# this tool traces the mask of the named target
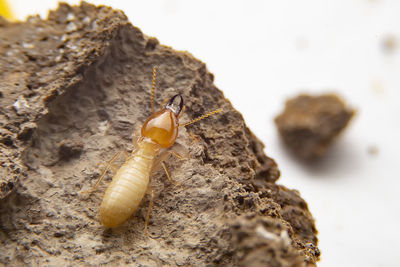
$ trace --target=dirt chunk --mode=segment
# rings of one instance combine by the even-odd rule
[[[262,151],[264,146],[248,129],[241,116],[213,83],[213,77],[204,64],[186,52],[179,52],[160,44],[157,39],[146,36],[129,22],[123,12],[104,6],[95,6],[82,2],[78,7],[62,4],[45,19],[35,16],[25,22],[11,23],[0,23],[0,127],[0,265],[57,266],[122,266],[250,266],[254,263],[270,263],[274,266],[304,266],[318,261],[317,234],[313,219],[299,193],[275,184],[280,174],[277,164]],[[155,98],[157,106],[167,97],[180,93],[185,98],[186,110],[180,119],[182,123],[221,107],[223,112],[180,129],[177,142],[189,149],[189,158],[182,160],[171,160],[167,162],[170,173],[182,186],[171,184],[161,170],[151,175],[151,186],[154,191],[154,203],[148,227],[149,235],[144,235],[144,224],[150,197],[145,196],[137,212],[117,229],[106,229],[100,224],[98,216],[100,203],[112,175],[107,175],[96,191],[89,196],[81,192],[91,189],[101,173],[100,163],[107,163],[117,152],[133,150],[132,135],[151,113],[150,92],[153,66],[158,66],[157,87]],[[263,225],[270,234],[265,235],[257,225]],[[246,256],[247,246],[256,253]],[[252,241],[262,242],[262,247],[256,248]],[[265,236],[274,238],[270,244]],[[242,240],[243,233],[250,236]]]
[[[286,145],[298,156],[303,159],[312,160],[320,157],[324,155],[333,141],[343,130],[347,126],[355,111],[345,105],[345,103],[336,94],[327,94],[316,96],[302,94],[287,101],[283,112],[275,118],[275,122],[282,138]]]
[[[233,237],[232,245],[234,250],[233,257],[238,264],[238,266],[252,266],[256,267],[269,266],[296,267],[306,267],[303,256],[299,254],[293,246],[287,227],[283,224],[267,217],[257,217],[249,215],[237,218],[230,226],[230,232]]]
[[[60,160],[68,160],[74,157],[79,157],[83,150],[83,142],[80,140],[64,140],[59,143],[59,156]]]

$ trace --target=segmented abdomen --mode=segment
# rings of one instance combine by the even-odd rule
[[[121,224],[131,216],[137,209],[146,192],[149,181],[149,177],[153,163],[154,157],[156,155],[151,155],[143,156],[143,151],[139,150],[133,154],[131,158],[126,161],[117,172],[113,178],[113,179],[106,191],[100,208],[100,217],[102,224],[108,227],[115,227]]]

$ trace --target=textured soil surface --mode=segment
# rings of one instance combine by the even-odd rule
[[[0,21],[0,217],[0,265],[61,266],[94,265],[171,266],[301,266],[314,265],[319,257],[315,225],[306,203],[296,190],[290,190],[274,183],[279,177],[279,171],[275,162],[264,154],[263,145],[247,128],[242,117],[213,84],[213,75],[208,72],[204,64],[185,52],[178,52],[159,44],[155,38],[149,38],[129,23],[123,13],[107,7],[97,7],[83,3],[74,7],[63,4],[44,21],[36,16],[18,24]],[[183,184],[177,187],[169,182],[161,170],[153,174],[150,181],[155,193],[154,205],[149,222],[149,236],[144,235],[144,221],[150,197],[146,194],[138,211],[123,225],[115,229],[106,229],[99,223],[98,211],[104,191],[112,176],[108,176],[91,196],[82,192],[93,186],[102,170],[100,164],[108,161],[118,151],[132,151],[131,133],[151,114],[150,91],[153,65],[158,67],[156,99],[158,103],[178,92],[182,93],[186,100],[186,110],[180,121],[184,122],[217,108],[223,108],[223,112],[192,125],[180,128],[178,142],[189,150],[189,159],[178,160],[171,158],[167,163],[172,176]]]
[[[347,106],[341,98],[334,94],[326,94],[315,96],[303,94],[291,99],[286,102],[284,111],[276,117],[275,122],[282,138],[286,145],[299,157],[306,160],[313,160],[321,157],[325,154],[332,143],[348,124],[353,116],[355,111]]]

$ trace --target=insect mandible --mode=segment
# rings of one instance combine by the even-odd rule
[[[100,219],[102,224],[107,227],[112,228],[119,226],[129,218],[138,208],[142,200],[148,189],[150,178],[154,165],[157,161],[159,156],[166,153],[173,146],[178,135],[178,127],[189,125],[214,114],[222,111],[222,109],[217,109],[183,124],[179,124],[179,117],[184,107],[184,100],[182,94],[177,94],[171,97],[164,107],[155,113],[154,102],[154,96],[156,76],[156,66],[153,69],[153,80],[151,94],[152,115],[146,120],[141,128],[139,136],[136,142],[136,147],[123,165],[119,168],[105,192],[100,208]],[[114,162],[118,155],[118,152],[110,161],[94,187],[95,189],[106,173],[110,165]],[[151,199],[145,222],[145,232],[147,232],[147,226],[153,202],[153,192],[151,192]],[[163,161],[160,162],[164,169],[168,178],[171,179]]]

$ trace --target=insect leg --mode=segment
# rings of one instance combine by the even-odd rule
[[[114,169],[117,168],[115,165],[113,165],[114,162],[118,157],[121,153],[121,151],[119,152],[117,152],[110,161],[108,161],[105,168],[100,176],[98,180],[92,188],[91,190],[85,191],[81,193],[89,193],[89,194],[96,190],[97,186],[99,185],[101,181],[104,177],[109,169],[112,168]]]
[[[150,194],[151,196],[149,205],[145,220],[145,223],[144,232],[147,237],[148,234],[148,225],[151,211],[153,206],[154,198],[154,191],[155,190],[151,189],[151,193]]]
[[[126,162],[131,156],[128,152],[124,150],[124,151],[121,152]]]
[[[166,166],[164,162],[162,161],[161,160],[161,164],[167,176],[168,180],[172,183],[176,185],[181,186],[181,183],[172,179]]]
[[[142,128],[138,125],[137,125],[135,130],[132,135],[132,142],[134,146],[134,149],[137,149],[138,145],[138,143],[141,137],[140,132],[140,128]]]
[[[170,154],[168,150],[161,152],[160,154],[155,160],[153,164],[152,170],[151,172],[153,173],[159,170],[161,166],[161,162],[162,162],[167,159]]]
[[[181,160],[184,159],[189,159],[189,153],[187,148],[182,145],[178,143],[175,143],[168,151],[168,152],[176,157]]]
[[[111,164],[102,162],[99,163],[95,165],[99,167],[106,169],[108,165],[110,170],[114,173],[116,173],[120,167],[116,164],[112,163]],[[125,160],[125,161],[129,159],[129,153],[125,151],[123,151],[121,152]],[[104,171],[103,169],[103,171],[102,174]]]
[[[172,183],[176,185],[181,185],[181,183],[176,181],[172,179],[170,174],[165,163],[164,162],[171,154],[181,160],[183,159],[187,159],[189,158],[189,154],[187,149],[182,145],[178,143],[175,143],[172,147],[167,150],[164,151],[158,156],[153,165],[152,172],[154,172],[158,171],[161,166],[162,166],[167,176],[168,180]]]

